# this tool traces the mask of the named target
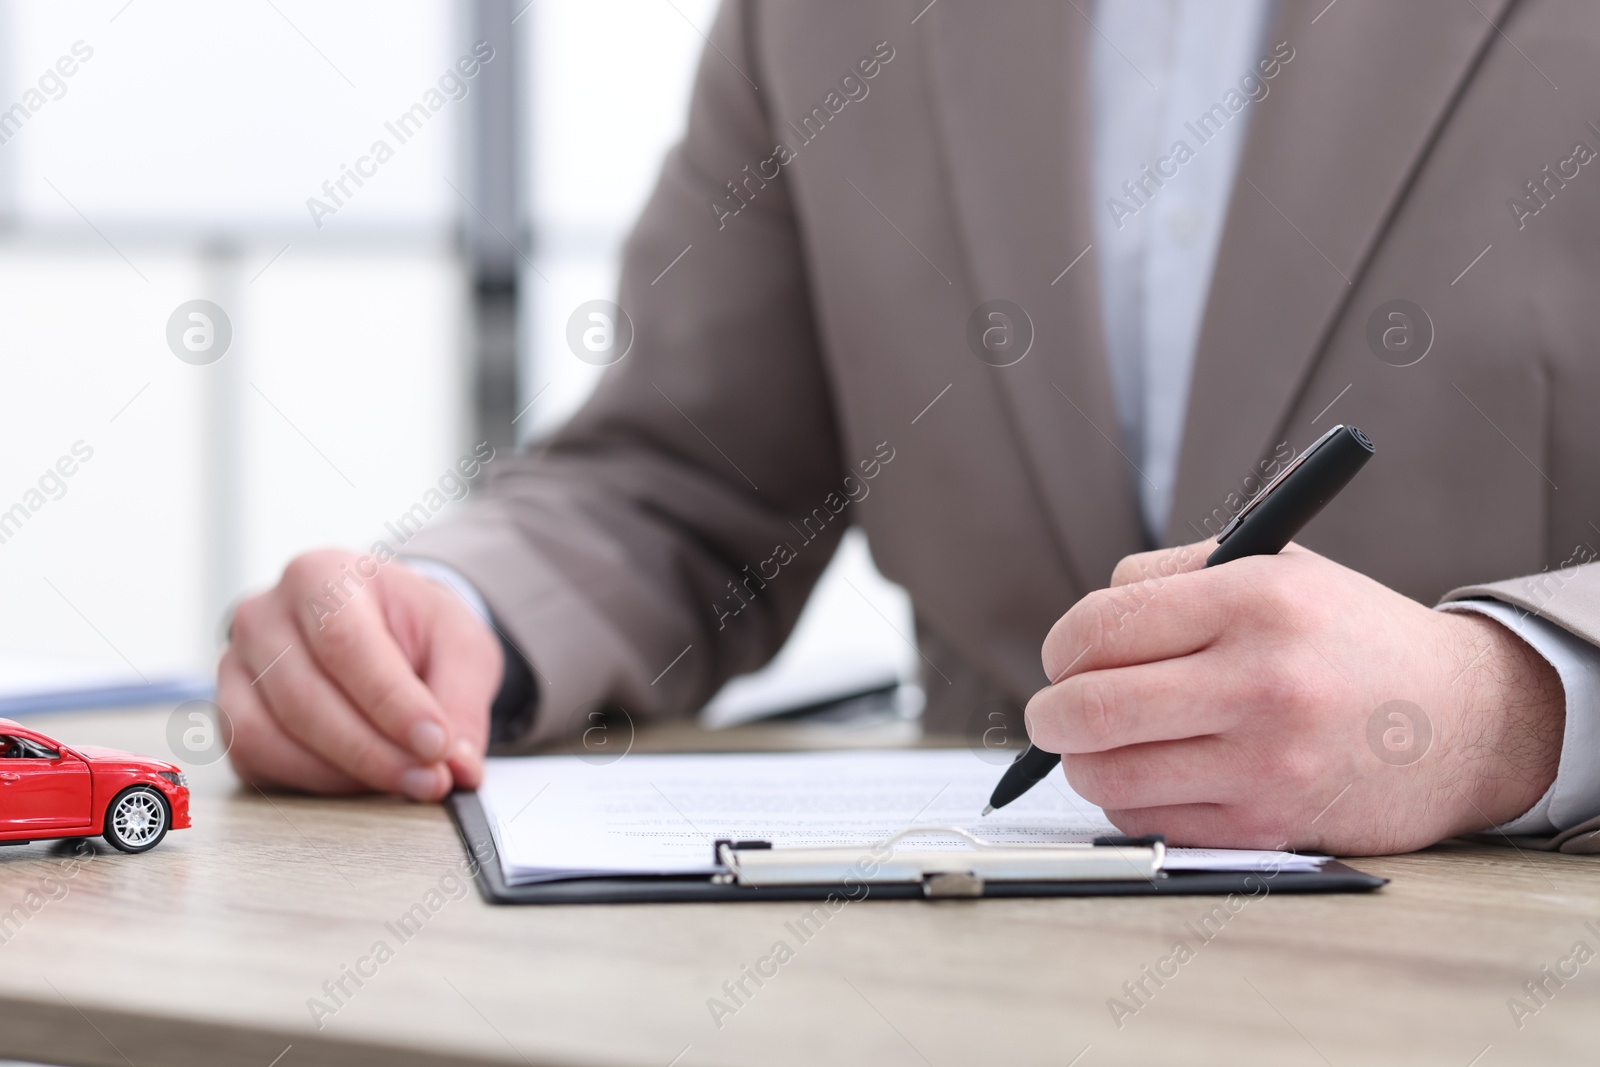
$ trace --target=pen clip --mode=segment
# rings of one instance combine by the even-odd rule
[[[1243,522],[1269,495],[1313,454],[1347,427],[1343,424],[1336,424],[1303,451],[1267,483],[1219,533],[1216,540],[1219,546],[1231,536]]]

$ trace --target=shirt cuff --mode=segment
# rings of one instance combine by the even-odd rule
[[[1550,788],[1528,812],[1487,832],[1541,837],[1562,831],[1600,815],[1600,650],[1558,625],[1502,601],[1479,599],[1450,602],[1439,606],[1439,610],[1468,611],[1487,616],[1511,630],[1554,666],[1563,684],[1566,702],[1565,728],[1557,775]]]
[[[411,557],[401,557],[403,563],[412,571],[454,591],[479,618],[484,624],[493,626],[487,603],[472,583],[453,567],[434,560]]]

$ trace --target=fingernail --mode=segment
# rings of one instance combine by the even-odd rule
[[[447,739],[444,729],[434,721],[424,720],[413,727],[410,733],[411,746],[416,755],[422,759],[431,762],[438,760],[444,755]]]
[[[419,801],[427,801],[432,799],[436,791],[437,777],[433,770],[419,767],[409,769],[403,772],[399,780],[400,791],[411,799]]]
[[[482,762],[483,756],[467,739],[462,738],[455,744],[455,755],[457,759],[470,764],[478,764]]]

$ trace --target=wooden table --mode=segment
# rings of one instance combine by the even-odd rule
[[[1205,943],[1191,929],[1218,898],[851,903],[802,945],[786,928],[807,908],[798,904],[490,908],[472,891],[447,901],[404,943],[386,926],[443,885],[448,898],[464,853],[443,810],[377,798],[336,800],[264,795],[238,785],[224,763],[192,771],[195,825],[142,857],[113,853],[102,843],[65,878],[71,846],[39,844],[0,850],[0,912],[44,899],[0,945],[0,1056],[89,1065],[268,1065],[619,1064],[684,1067],[702,1064],[1047,1065],[1159,1064],[1435,1064],[1448,1067],[1595,1062],[1600,958],[1589,963],[1518,1026],[1507,1004],[1544,965],[1557,966],[1579,940],[1600,952],[1600,860],[1458,843],[1407,856],[1358,861],[1394,883],[1375,895],[1269,896],[1248,903]],[[826,745],[904,740],[904,733],[783,726],[709,736],[684,728],[640,735],[640,748]],[[165,755],[165,711],[41,717],[32,724],[70,743],[99,743]],[[718,1025],[706,1003],[782,938],[796,955]],[[317,1028],[308,1002],[383,939],[394,951],[370,979]],[[1193,956],[1118,1025],[1107,1002],[1163,957],[1182,939]]]

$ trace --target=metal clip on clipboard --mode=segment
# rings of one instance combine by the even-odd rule
[[[900,832],[873,845],[773,848],[769,842],[720,840],[715,843],[715,861],[727,871],[712,878],[718,884],[751,887],[807,886],[859,884],[921,884],[926,897],[981,897],[988,882],[1153,881],[1162,875],[1166,848],[1163,836],[1097,838],[1093,843],[1032,844],[994,844],[953,826],[916,826]],[[973,847],[935,850],[891,850],[894,843],[905,838],[932,834],[960,837]]]

